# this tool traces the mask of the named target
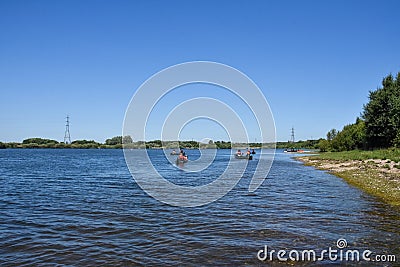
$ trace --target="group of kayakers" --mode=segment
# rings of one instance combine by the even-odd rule
[[[244,153],[248,156],[250,156],[250,154],[256,154],[255,150],[253,148],[251,152],[250,149],[247,149],[246,153]],[[239,148],[236,153],[237,156],[243,156],[244,154]]]
[[[252,152],[248,147],[247,150],[244,154],[239,148],[237,151],[235,155],[240,157],[243,156],[250,156],[252,154],[256,154],[255,150],[253,149],[252,148]],[[186,161],[188,160],[188,158],[184,150],[182,149],[181,148],[177,159],[177,160]],[[178,154],[174,149],[171,153],[171,155],[176,155]]]

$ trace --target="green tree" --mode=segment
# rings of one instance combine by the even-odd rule
[[[382,80],[382,87],[369,93],[369,102],[364,107],[363,117],[365,121],[366,137],[368,147],[373,148],[387,148],[387,147],[399,145],[400,138],[398,138],[400,135],[400,71],[395,80],[392,75],[389,75]]]
[[[365,123],[362,119],[358,118],[354,124],[346,125],[335,137],[335,138],[331,140],[331,148],[336,151],[347,151],[357,149],[361,149],[365,148],[365,142],[366,138],[365,131]]]
[[[117,137],[113,137],[109,139],[106,139],[105,142],[106,145],[113,145],[122,144],[122,136],[115,136]]]
[[[336,129],[331,129],[327,134],[327,140],[330,141],[332,140],[337,136],[338,132]]]
[[[123,136],[122,141],[123,144],[129,144],[133,143],[133,141],[132,137],[128,135],[129,136]]]
[[[330,142],[328,140],[324,139],[320,139],[320,141],[318,143],[318,147],[321,153],[322,152],[326,152],[330,150]]]
[[[215,144],[218,149],[231,149],[231,142],[220,141],[216,141]]]

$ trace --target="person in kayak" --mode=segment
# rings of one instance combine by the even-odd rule
[[[187,160],[187,158],[186,154],[183,150],[183,149],[180,150],[179,159],[182,160]]]
[[[242,153],[240,149],[238,149],[238,151],[236,153],[237,156],[242,156]]]

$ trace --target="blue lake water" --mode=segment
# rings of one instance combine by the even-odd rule
[[[397,256],[397,265],[400,261],[400,210],[387,205],[349,185],[339,178],[322,171],[307,167],[292,159],[290,155],[278,151],[268,177],[256,192],[248,193],[250,174],[257,161],[257,153],[241,180],[228,194],[217,201],[201,207],[185,208],[166,205],[148,196],[135,182],[128,171],[122,150],[26,149],[7,149],[0,152],[0,266],[80,266],[115,265],[134,266],[138,265],[185,266],[236,266],[283,265],[277,261],[263,262],[257,259],[257,252],[266,245],[274,250],[309,249],[320,250],[335,247],[337,238],[345,238],[351,248],[362,250],[368,249],[377,254],[391,254]],[[215,162],[201,176],[185,172],[169,164],[161,150],[149,150],[149,155],[156,167],[168,174],[172,182],[199,186],[223,171],[230,156],[230,150],[219,150]],[[291,261],[291,265],[311,265],[316,263]],[[319,264],[341,265],[337,262],[325,261]],[[187,151],[189,156],[196,157],[196,151]],[[351,265],[356,262],[345,262]]]

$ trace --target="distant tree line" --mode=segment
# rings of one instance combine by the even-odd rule
[[[306,141],[301,140],[294,142],[289,141],[285,142],[277,142],[276,144],[276,148],[300,148],[313,149],[317,149],[320,139],[316,140],[304,140]]]
[[[106,139],[104,143],[100,143],[93,140],[74,140],[71,144],[67,144],[54,140],[42,138],[30,138],[23,140],[21,144],[16,142],[4,143],[0,142],[0,149],[3,148],[84,148],[88,149],[93,148],[123,148],[123,147],[135,149],[159,149],[163,148],[168,149],[199,149],[197,148],[205,149],[214,148],[219,149],[244,148],[286,148],[290,147],[305,148],[318,148],[319,140],[314,140],[298,141],[294,143],[289,142],[267,143],[235,143],[233,144],[229,141],[213,141],[211,140],[207,143],[203,143],[195,141],[163,141],[159,140],[145,141],[138,141],[134,142],[131,136],[116,136],[111,138]]]
[[[210,140],[208,143],[202,143],[195,141],[163,141],[159,140],[147,141],[138,141],[134,142],[131,136],[117,136],[107,139],[106,139],[104,143],[100,143],[93,140],[75,140],[69,144],[68,144],[54,140],[42,138],[29,138],[22,141],[22,143],[14,142],[4,143],[0,142],[0,149],[3,148],[80,148],[84,149],[103,148],[118,148],[147,149],[159,149],[163,148],[170,149],[178,149],[182,148],[187,149],[210,148],[225,149],[229,149],[232,147],[246,147],[257,148],[262,146],[265,147],[274,147],[274,144],[249,143],[241,143],[232,145],[232,142],[222,141],[218,141],[214,142]]]
[[[381,87],[374,91],[369,91],[369,102],[363,106],[363,111],[360,118],[357,118],[355,123],[347,125],[340,131],[333,129],[327,133],[327,138],[319,141],[318,146],[321,151],[347,151],[357,149],[365,149],[396,148],[400,148],[400,71],[394,79],[391,74],[383,79]]]
[[[104,144],[97,142],[93,140],[75,140],[68,144],[54,140],[42,138],[29,138],[22,141],[22,143],[13,142],[5,143],[0,143],[0,148],[81,148],[85,149],[94,148],[122,148],[122,143],[122,137],[113,137],[112,140],[121,140],[121,141],[117,142],[110,142],[108,138]],[[130,136],[125,137],[125,140],[132,140]]]

